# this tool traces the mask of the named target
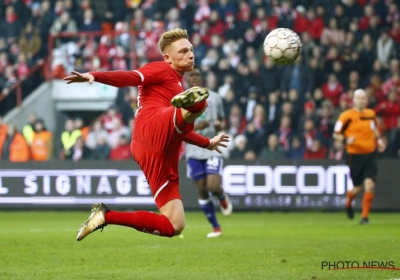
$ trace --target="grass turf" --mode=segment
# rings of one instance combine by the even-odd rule
[[[400,267],[400,232],[398,214],[393,213],[373,213],[370,217],[370,225],[365,226],[358,225],[358,220],[350,221],[346,219],[344,213],[274,213],[267,212],[247,213],[235,213],[229,217],[218,216],[225,234],[222,238],[206,239],[206,234],[211,230],[202,213],[192,212],[186,214],[187,225],[183,238],[176,237],[171,239],[158,237],[137,232],[129,228],[113,226],[106,227],[103,233],[96,232],[80,242],[75,241],[75,234],[80,225],[87,217],[90,212],[0,212],[0,279],[195,279],[400,279],[400,271],[368,269],[348,270],[321,270],[321,261],[394,261],[395,267]]]

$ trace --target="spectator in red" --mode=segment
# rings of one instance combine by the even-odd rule
[[[262,26],[261,26],[263,21],[266,21],[267,17],[265,9],[262,7],[258,8],[257,8],[256,12],[255,17],[252,22],[252,25],[255,31],[259,34],[262,32]]]
[[[327,154],[327,148],[323,145],[322,144],[320,139],[316,138],[312,140],[312,145],[311,149],[306,149],[305,153],[304,154],[304,159],[308,159],[306,160],[313,159],[325,159]]]
[[[201,41],[208,47],[212,46],[211,45],[211,35],[209,31],[210,27],[208,21],[204,21],[199,24],[198,34],[199,32],[201,39]]]
[[[278,137],[279,141],[279,145],[284,149],[282,150],[288,151],[290,147],[290,143],[292,138],[294,134],[292,130],[291,124],[291,120],[289,116],[282,116],[281,120],[280,121],[280,125],[277,132]]]
[[[358,24],[359,30],[364,31],[366,31],[370,26],[370,20],[374,15],[373,5],[366,5],[364,8],[364,13],[363,17],[359,20]]]
[[[311,35],[311,37],[314,39],[319,41],[321,37],[324,26],[324,22],[322,18],[321,17],[317,17],[315,11],[311,6],[307,12],[308,26],[307,32]]]
[[[389,34],[391,38],[395,41],[395,43],[399,44],[400,42],[400,20],[396,20],[395,22],[394,20],[392,27],[389,31]]]
[[[198,8],[195,13],[194,19],[196,23],[198,23],[206,21],[209,19],[211,12],[210,6],[209,5],[208,0],[199,0],[197,6]]]
[[[132,158],[130,147],[130,142],[127,137],[126,135],[121,135],[119,139],[118,144],[115,148],[111,149],[110,156],[109,154],[109,159],[117,161],[124,160],[131,160]]]
[[[353,92],[355,91],[349,90],[348,91],[341,94],[339,101],[339,109],[341,112],[350,108],[353,106]]]
[[[243,116],[242,111],[239,105],[235,104],[234,103],[231,107],[229,117],[228,115],[227,121],[226,128],[227,126],[228,133],[234,137],[237,135],[245,133],[244,132],[247,124],[246,122],[246,118]]]
[[[103,128],[109,133],[112,131],[116,128],[116,120],[120,120],[122,123],[122,116],[118,111],[116,106],[115,105],[111,105],[113,106],[110,106],[106,113],[101,116],[100,120]]]
[[[18,56],[17,62],[15,65],[16,70],[18,79],[24,79],[28,76],[29,70],[29,65],[28,65],[26,57],[24,53],[20,53]]]
[[[296,7],[295,17],[294,21],[294,25],[293,27],[295,32],[299,33],[297,34],[302,34],[302,33],[307,31],[308,29],[308,21],[306,15],[306,11],[304,6],[299,5],[299,6]]]
[[[344,90],[342,85],[337,79],[336,75],[334,74],[330,74],[328,78],[328,81],[322,86],[322,90],[325,98],[331,101],[334,106],[337,107],[339,103],[339,98],[343,91]]]
[[[368,87],[371,91],[372,97],[371,95],[371,99],[375,100],[378,102],[380,102],[384,100],[385,96],[383,92],[383,85],[381,77],[377,74],[374,74],[370,77]]]
[[[304,132],[303,134],[305,146],[306,150],[310,150],[312,149],[313,141],[318,135],[319,137],[319,133],[315,127],[315,123],[310,119],[306,119],[303,125],[304,125]]]
[[[324,28],[321,35],[321,39],[320,43],[323,45],[328,46],[339,46],[343,45],[343,44],[345,40],[345,33],[343,29],[338,29],[338,24],[336,18],[331,18],[329,21],[329,27],[324,27]]]
[[[394,88],[400,89],[400,73],[396,73],[396,72],[392,74],[391,78],[390,78],[383,84],[383,88],[382,88],[384,96],[388,96],[389,94],[392,90]]]
[[[391,130],[397,126],[397,120],[400,115],[400,105],[398,93],[396,92],[396,88],[392,88],[391,92],[389,93],[388,100],[382,102],[374,109],[377,115],[381,116],[384,123],[385,128],[390,131]]]
[[[225,26],[223,22],[220,18],[219,14],[216,10],[212,10],[210,15],[209,22],[209,31],[211,34],[215,34],[219,36],[222,36],[224,32]]]

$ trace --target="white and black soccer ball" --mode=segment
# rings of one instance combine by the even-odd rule
[[[270,32],[265,38],[263,47],[265,55],[270,59],[277,65],[287,65],[293,63],[298,57],[302,47],[301,41],[297,33],[290,29],[286,28],[278,28]]]

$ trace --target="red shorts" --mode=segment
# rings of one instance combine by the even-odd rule
[[[169,201],[173,199],[180,199],[178,165],[182,140],[181,132],[186,131],[193,130],[193,123],[189,124],[184,121],[180,110],[173,107],[165,107],[158,110],[143,114],[135,120],[131,145],[132,154],[144,173],[149,184],[158,209],[163,206]]]

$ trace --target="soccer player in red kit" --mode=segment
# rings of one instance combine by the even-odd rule
[[[219,147],[227,147],[223,142],[229,141],[228,136],[223,133],[210,139],[202,136],[194,132],[194,120],[202,114],[206,107],[206,100],[208,96],[208,89],[200,87],[194,87],[184,91],[182,78],[185,72],[193,70],[194,64],[193,45],[189,42],[186,30],[177,28],[163,33],[158,43],[164,61],[149,63],[138,69],[131,71],[115,71],[80,73],[73,71],[72,75],[64,78],[68,83],[81,82],[98,82],[118,87],[135,86],[139,87],[138,109],[135,116],[131,144],[132,155],[143,171],[150,186],[152,193],[160,214],[147,211],[125,212],[110,211],[104,203],[96,203],[92,208],[92,212],[87,221],[83,223],[77,234],[77,241],[81,240],[94,231],[110,224],[121,225],[134,228],[139,231],[167,237],[171,237],[180,234],[185,226],[184,210],[179,190],[179,184],[178,165],[180,148],[183,141],[211,150],[220,151]]]

